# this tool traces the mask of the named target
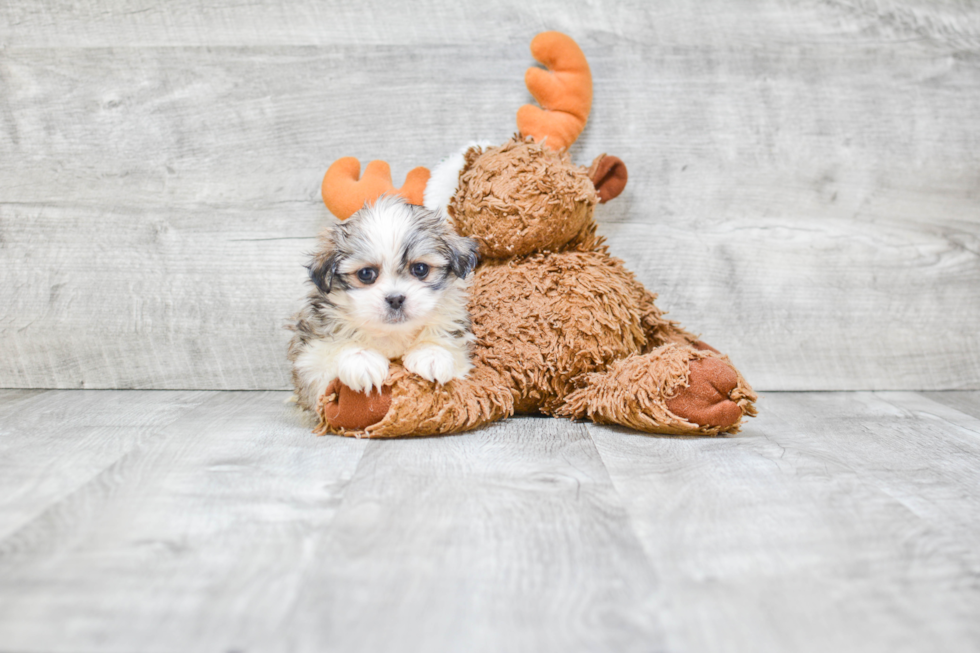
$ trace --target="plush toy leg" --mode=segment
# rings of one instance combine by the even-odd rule
[[[756,395],[726,357],[707,349],[700,350],[671,343],[644,354],[633,355],[615,363],[606,372],[586,374],[580,387],[568,395],[556,414],[577,419],[588,418],[598,423],[618,424],[653,433],[689,435],[710,435],[739,432],[743,416],[754,416]]]
[[[321,420],[317,433],[332,433],[349,436],[378,438],[408,436],[424,436],[466,431],[513,414],[514,401],[512,392],[501,380],[500,375],[490,368],[478,366],[464,379],[456,379],[445,385],[437,385],[409,372],[399,365],[392,364],[384,393],[371,395],[360,393],[339,393],[335,396],[324,395],[316,408]],[[367,411],[365,403],[376,409],[369,421],[357,419]],[[379,409],[387,401],[384,411]]]

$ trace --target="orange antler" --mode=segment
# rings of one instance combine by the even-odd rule
[[[430,175],[429,170],[421,166],[410,171],[403,186],[398,189],[394,188],[388,163],[378,160],[372,161],[366,166],[363,176],[360,176],[360,163],[355,157],[344,157],[334,162],[325,174],[321,188],[322,198],[327,207],[337,218],[344,220],[363,207],[366,202],[372,202],[385,193],[402,195],[410,204],[423,204],[423,194]]]
[[[525,136],[532,136],[536,142],[547,138],[546,145],[555,151],[567,148],[576,140],[584,128],[591,108],[592,96],[592,80],[589,65],[582,51],[573,39],[561,33],[552,31],[539,34],[531,41],[531,53],[536,60],[547,67],[547,71],[533,67],[528,69],[525,78],[527,88],[543,109],[530,104],[522,106],[517,112],[517,123],[520,133]]]

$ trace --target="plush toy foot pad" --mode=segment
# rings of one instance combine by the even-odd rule
[[[674,414],[702,427],[717,427],[726,428],[738,422],[742,415],[742,410],[738,404],[731,399],[731,394],[738,384],[738,376],[734,369],[723,361],[716,358],[705,358],[691,361],[688,386],[679,390],[675,395],[667,400],[667,407]]]
[[[391,404],[391,388],[385,385],[381,391],[373,390],[369,393],[363,392],[355,392],[338,380],[333,380],[321,396],[317,410],[321,417],[321,423],[316,432],[321,435],[326,433],[328,428],[336,430],[362,430],[381,421],[387,413]]]

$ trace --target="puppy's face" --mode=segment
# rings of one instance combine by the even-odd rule
[[[311,277],[316,287],[361,328],[382,331],[413,329],[423,325],[438,307],[446,290],[459,279],[464,278],[475,268],[477,245],[474,240],[456,235],[440,214],[405,202],[398,197],[382,197],[374,205],[361,210],[329,231],[309,267]]]

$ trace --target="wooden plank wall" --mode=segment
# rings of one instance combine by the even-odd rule
[[[583,164],[602,152],[615,153],[630,166],[630,187],[600,213],[602,232],[676,319],[728,352],[758,389],[979,389],[980,368],[980,4],[926,0],[631,2],[392,2],[358,3],[258,0],[250,3],[129,0],[107,11],[102,3],[5,1],[0,7],[0,379],[1,387],[279,389],[288,387],[283,323],[303,295],[303,262],[314,235],[330,218],[317,197],[320,176],[333,159],[346,155],[389,160],[397,177],[416,165],[430,165],[472,138],[505,139],[514,129],[514,111],[529,98],[521,82],[532,35],[548,28],[577,38],[593,65],[596,98],[590,124],[572,153]]]

